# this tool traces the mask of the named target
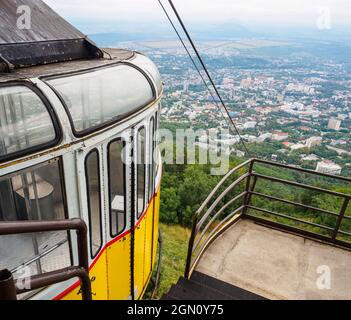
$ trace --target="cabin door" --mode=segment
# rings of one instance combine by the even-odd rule
[[[106,200],[105,207],[107,247],[106,249],[107,259],[108,283],[108,298],[111,300],[127,300],[132,299],[131,287],[132,279],[131,252],[132,254],[131,239],[131,212],[132,190],[131,186],[132,174],[132,165],[131,156],[132,152],[131,141],[131,130],[127,130],[122,134],[111,138],[104,146],[104,150],[105,158],[104,162],[105,196]]]
[[[94,300],[104,300],[108,299],[106,253],[105,247],[106,241],[106,228],[104,208],[106,199],[105,194],[104,164],[105,152],[102,144],[96,144],[82,148],[77,152],[79,183],[79,189],[81,201],[82,217],[87,222],[88,228],[89,261],[90,271],[90,276],[92,284],[92,294]]]
[[[147,123],[142,122],[141,124],[134,128],[134,148],[133,152],[134,160],[134,269],[134,298],[137,299],[141,298],[146,286],[149,270],[146,266],[148,258],[147,237],[147,216],[149,204],[147,197],[147,183],[148,179],[146,159],[147,159]]]

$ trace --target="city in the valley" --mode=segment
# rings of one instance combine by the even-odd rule
[[[254,39],[228,41],[206,41],[198,43],[204,59],[230,111],[230,115],[238,128],[244,140],[248,143],[251,153],[257,156],[332,174],[348,174],[351,170],[351,147],[350,143],[351,121],[351,64],[346,46],[338,42],[311,40],[305,41],[299,40],[293,41]],[[228,122],[222,115],[182,47],[177,41],[145,41],[122,43],[118,45],[141,50],[151,56],[159,67],[166,87],[162,113],[164,127],[173,127],[211,129],[228,127]],[[240,157],[245,156],[238,134],[227,138],[233,154]]]

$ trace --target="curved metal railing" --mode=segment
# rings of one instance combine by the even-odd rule
[[[185,274],[185,278],[190,278],[201,258],[210,244],[225,231],[242,218],[246,218],[309,237],[326,241],[345,247],[351,247],[351,215],[346,215],[351,199],[351,194],[336,191],[290,180],[278,178],[274,174],[268,175],[255,172],[255,165],[270,167],[276,169],[272,172],[279,173],[281,169],[292,171],[304,181],[304,177],[310,175],[324,179],[335,179],[342,183],[351,184],[351,178],[322,173],[269,161],[257,159],[250,159],[229,171],[221,180],[194,215],[191,235],[189,243]],[[342,200],[339,212],[335,212],[303,203],[295,202],[263,191],[257,192],[257,183],[262,180],[295,188],[299,188],[334,197]],[[271,202],[277,202],[315,212],[320,215],[328,216],[335,219],[332,227],[287,214],[279,213],[259,207],[254,203],[257,198],[267,200]],[[350,232],[343,229],[342,224],[346,221],[350,226]],[[311,231],[311,227],[321,231],[321,233]],[[346,241],[344,237],[349,237],[350,241]],[[303,224],[302,228],[296,227]]]
[[[243,205],[248,192],[239,190],[236,195],[222,205],[223,200],[229,195],[234,194],[243,182],[246,182],[246,188],[249,183],[251,175],[253,163],[252,160],[248,160],[229,171],[222,179],[210,194],[196,213],[193,218],[193,224],[192,231],[189,243],[187,260],[186,265],[185,277],[189,278],[195,265],[197,264],[203,253],[212,241],[219,233],[224,231],[229,222],[234,218],[243,213],[245,207],[241,205],[236,208],[223,219],[219,222],[219,217],[226,212],[227,209],[232,209],[231,206],[235,204],[235,202],[242,200]],[[248,171],[234,180],[235,181],[230,181],[234,174],[238,174],[241,169],[245,170],[249,166]],[[215,211],[215,209],[221,204],[221,209]],[[225,187],[224,191],[221,191],[221,187]]]

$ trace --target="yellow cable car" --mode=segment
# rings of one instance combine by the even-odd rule
[[[0,31],[0,102],[0,227],[2,222],[55,221],[80,218],[86,223],[88,231],[89,268],[93,299],[142,299],[153,272],[157,253],[161,173],[162,169],[156,136],[160,117],[160,100],[163,88],[159,73],[155,65],[142,54],[125,50],[109,49],[104,52],[40,1],[21,1],[36,12],[31,21],[31,30],[19,30],[9,25],[10,17],[15,11],[15,1],[2,9],[0,24],[9,26]],[[0,270],[7,269],[18,279],[44,274],[79,264],[77,237],[74,231],[61,231],[4,235],[0,236]],[[19,296],[25,299],[82,299],[78,278],[74,278]]]

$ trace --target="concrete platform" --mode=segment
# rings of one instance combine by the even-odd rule
[[[342,299],[351,300],[351,252],[322,243],[268,228],[247,220],[241,220],[212,244],[202,258],[198,266],[197,271],[259,295],[266,298],[276,300],[317,300]],[[327,275],[330,269],[330,282]]]

